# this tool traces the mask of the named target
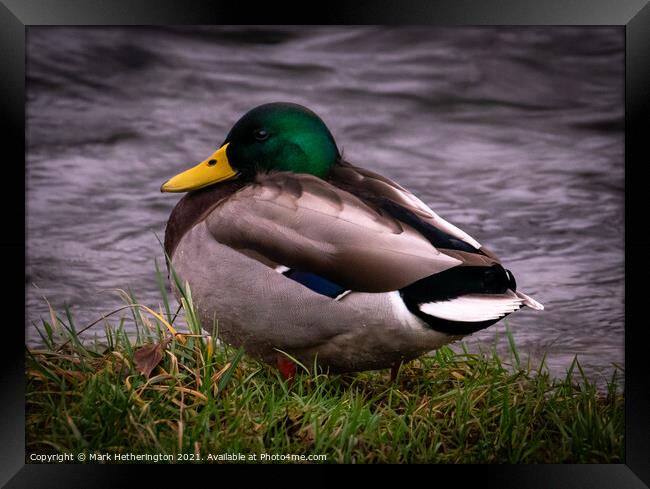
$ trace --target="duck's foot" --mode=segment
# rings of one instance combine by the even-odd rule
[[[289,385],[292,385],[293,383],[296,372],[296,364],[292,361],[283,356],[277,358],[277,367],[279,371],[288,381]]]
[[[400,367],[404,363],[400,362],[393,365],[392,364],[390,375],[390,381],[393,382],[397,379],[397,377]]]

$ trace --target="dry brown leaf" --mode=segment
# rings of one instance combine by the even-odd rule
[[[137,369],[147,378],[149,378],[151,371],[161,362],[163,355],[162,343],[156,343],[154,344],[147,344],[138,349],[134,354],[134,362]]]
[[[163,339],[159,342],[145,345],[138,349],[134,354],[134,362],[137,369],[148,379],[153,369],[159,364],[163,357],[163,351],[169,344],[172,338],[168,337]]]

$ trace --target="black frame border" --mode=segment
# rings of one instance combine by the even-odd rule
[[[0,483],[10,487],[31,487],[122,486],[125,482],[123,466],[53,465],[25,464],[24,343],[25,316],[13,304],[25,303],[23,284],[25,277],[25,213],[12,212],[17,201],[25,204],[25,37],[27,27],[38,25],[112,25],[299,24],[519,25],[614,25],[624,27],[626,43],[625,98],[625,271],[626,462],[614,465],[536,465],[460,466],[437,466],[431,477],[451,476],[462,483],[470,476],[480,478],[482,484],[516,488],[577,487],[594,488],[641,488],[650,486],[650,380],[646,374],[643,303],[650,268],[644,256],[650,249],[650,238],[645,211],[643,166],[650,161],[650,145],[646,130],[650,113],[650,0],[545,0],[401,0],[362,0],[347,5],[331,3],[295,5],[284,11],[270,2],[260,7],[227,2],[212,0],[130,0],[0,0],[0,51],[3,67],[0,77],[0,103],[5,141],[0,147],[4,156],[4,181],[9,183],[0,194],[0,205],[9,212],[4,213],[3,231],[0,235],[0,250],[4,255],[4,300],[9,317],[4,326],[5,347],[0,358],[0,387],[4,393],[0,421]],[[161,467],[160,474],[170,472]]]

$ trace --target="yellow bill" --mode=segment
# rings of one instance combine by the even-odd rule
[[[208,158],[197,165],[171,178],[161,186],[161,192],[184,192],[199,189],[215,183],[231,179],[236,177],[237,173],[231,166],[228,160],[226,152],[229,142],[220,148]]]

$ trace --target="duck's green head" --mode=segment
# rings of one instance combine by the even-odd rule
[[[334,139],[326,125],[315,113],[300,105],[289,103],[270,103],[256,107],[245,114],[232,128],[220,148],[208,158],[194,167],[172,178],[162,185],[161,192],[182,192],[199,189],[219,182],[236,178],[244,180],[252,180],[257,173],[273,171],[289,171],[297,173],[307,173],[323,178],[339,158],[339,153]]]

